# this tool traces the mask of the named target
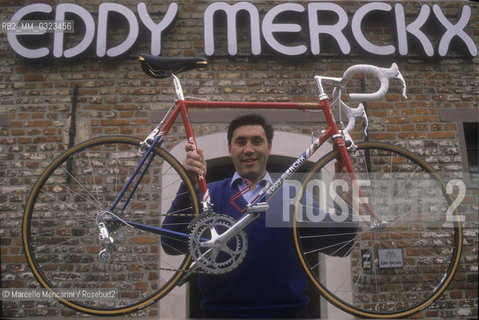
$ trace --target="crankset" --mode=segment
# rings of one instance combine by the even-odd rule
[[[189,250],[196,266],[201,268],[204,272],[217,274],[229,272],[237,267],[245,257],[247,249],[247,237],[245,232],[241,230],[230,234],[228,231],[236,222],[232,217],[226,215],[216,214],[211,214],[198,221],[192,228],[189,241]]]

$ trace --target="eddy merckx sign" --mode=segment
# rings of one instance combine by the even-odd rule
[[[307,54],[320,55],[322,51],[320,38],[327,37],[337,43],[338,53],[345,55],[351,54],[352,44],[356,44],[371,55],[384,56],[396,54],[404,56],[410,54],[411,41],[415,42],[416,52],[428,56],[446,56],[453,42],[457,44],[464,55],[477,56],[478,51],[475,43],[465,30],[471,18],[471,7],[463,4],[460,15],[453,17],[445,14],[439,4],[423,4],[411,22],[406,20],[406,13],[402,3],[368,2],[358,8],[351,17],[341,5],[331,2],[311,2],[306,5],[295,3],[283,3],[273,6],[261,18],[259,9],[251,2],[240,2],[232,4],[224,2],[214,2],[207,6],[203,14],[204,53],[208,56],[213,56],[218,51],[215,46],[215,33],[219,32],[214,20],[215,15],[221,12],[226,18],[227,51],[230,56],[238,55],[238,24],[249,24],[250,54],[261,55],[266,46],[281,55],[296,56]],[[58,58],[71,58],[79,56],[95,45],[97,57],[118,57],[134,47],[140,35],[140,23],[148,29],[151,36],[150,50],[152,55],[161,55],[162,43],[166,32],[175,32],[173,25],[180,9],[177,3],[170,3],[167,9],[156,22],[152,18],[145,3],[139,2],[136,7],[136,12],[120,3],[106,2],[100,4],[96,18],[81,5],[70,3],[62,3],[55,6],[41,3],[32,4],[19,8],[8,22],[2,22],[2,30],[6,32],[9,44],[16,53],[26,58],[41,58],[51,56]],[[395,33],[390,44],[377,44],[365,34],[368,18],[376,13],[388,14],[391,18],[380,21],[386,29],[392,27]],[[108,38],[115,32],[109,29],[110,25],[108,21],[111,14],[121,15],[127,23],[127,28],[121,42],[109,47]],[[79,40],[69,47],[67,34],[72,32],[70,24],[64,22],[73,15],[85,25]],[[44,23],[39,26],[48,26],[50,30],[38,28],[38,23],[35,30],[30,30],[31,25],[21,23],[27,16],[49,14],[52,19],[49,24]],[[432,35],[421,29],[431,19],[438,25],[435,32],[441,33],[439,41],[431,41]],[[41,36],[50,31],[54,32],[51,42],[38,45],[38,41],[32,41],[32,35]],[[321,17],[326,14],[335,17],[334,21],[322,21]],[[287,22],[281,18],[286,15],[299,18],[296,24],[290,17]],[[240,14],[247,14],[247,19],[240,19]],[[302,43],[298,43],[298,39],[307,39]],[[347,26],[351,32],[346,32]]]

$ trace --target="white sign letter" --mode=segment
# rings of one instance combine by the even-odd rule
[[[47,31],[41,31],[39,32],[31,33],[23,32],[19,34],[15,32],[7,32],[7,38],[10,45],[13,50],[18,54],[26,58],[38,58],[45,57],[49,52],[48,48],[44,47],[36,49],[29,49],[25,47],[18,41],[17,37],[23,35],[33,35],[31,34],[39,35],[43,34]],[[50,13],[52,10],[52,6],[45,4],[38,3],[40,4],[34,4],[28,5],[20,9],[14,14],[10,20],[12,22],[17,22],[21,20],[24,16],[29,14],[33,12],[37,12]]]
[[[95,23],[93,18],[89,12],[81,6],[74,4],[68,3],[63,4],[58,4],[56,8],[56,12],[55,21],[61,21],[65,20],[65,12],[73,13],[77,15],[82,19],[85,24],[86,30],[84,35],[82,41],[72,48],[68,49],[63,52],[64,46],[64,32],[54,32],[54,42],[53,55],[56,57],[62,57],[63,54],[66,58],[70,58],[78,55],[85,51],[90,45],[94,37],[95,29]]]
[[[467,24],[470,18],[471,14],[471,8],[468,6],[463,6],[461,16],[459,20],[455,25],[451,24],[448,20],[444,15],[441,9],[438,5],[433,5],[433,10],[435,14],[438,19],[447,30],[442,37],[439,44],[439,55],[444,56],[447,54],[449,47],[451,41],[454,36],[457,36],[463,40],[469,50],[469,53],[473,56],[477,56],[478,52],[477,47],[473,40],[470,37],[463,29]]]
[[[160,23],[156,24],[151,18],[146,8],[146,4],[142,2],[137,4],[137,8],[140,18],[143,23],[151,32],[151,55],[160,55],[161,51],[161,46],[162,32],[170,26],[175,18],[178,11],[178,7],[177,3],[171,3],[168,8],[163,18]]]
[[[359,45],[364,49],[369,52],[378,55],[389,55],[395,53],[395,47],[391,45],[383,46],[378,46],[373,44],[365,38],[361,28],[361,24],[364,18],[369,12],[378,10],[383,11],[391,11],[392,9],[391,5],[385,3],[373,2],[375,3],[370,3],[363,6],[357,10],[352,19],[351,26],[352,32]]]
[[[204,33],[205,51],[206,55],[210,56],[214,54],[214,30],[213,21],[215,13],[219,10],[221,10],[225,12],[227,16],[227,27],[228,49],[228,53],[231,55],[237,55],[237,42],[236,17],[239,11],[244,10],[249,13],[251,34],[251,50],[254,55],[259,55],[261,52],[261,38],[259,20],[259,12],[253,4],[246,2],[240,2],[233,5],[230,5],[224,2],[215,2],[208,6],[204,13]]]
[[[123,5],[114,3],[102,3],[99,7],[98,22],[97,45],[97,56],[102,57],[104,56],[106,52],[107,56],[112,57],[118,56],[130,49],[137,39],[139,31],[138,22],[134,14],[130,9]],[[127,38],[123,42],[116,46],[107,50],[106,51],[107,42],[107,37],[108,15],[111,10],[122,15],[127,19],[129,26],[129,32]]]
[[[276,40],[273,33],[278,32],[300,32],[302,29],[299,24],[286,24],[273,23],[274,19],[280,14],[286,11],[303,12],[305,8],[299,4],[290,3],[286,3],[275,6],[267,12],[263,19],[262,26],[263,35],[266,41],[273,49],[282,54],[293,56],[296,55],[300,55],[306,52],[307,48],[303,45],[291,46],[287,46],[283,45]]]
[[[430,13],[430,9],[428,5],[423,5],[419,14],[415,21],[406,26],[405,21],[405,15],[403,6],[400,4],[396,4],[395,9],[396,23],[398,39],[398,47],[400,55],[408,55],[407,31],[413,35],[419,40],[422,45],[427,56],[433,56],[434,50],[431,42],[428,38],[420,29],[426,22],[428,18]]]
[[[310,32],[311,50],[313,54],[318,55],[320,51],[319,34],[328,34],[334,37],[338,44],[343,54],[349,54],[351,48],[349,43],[342,31],[346,26],[348,22],[348,17],[343,8],[336,4],[332,3],[309,3],[308,8],[309,24]],[[318,18],[318,11],[330,11],[336,13],[338,16],[338,22],[333,25],[319,25]]]

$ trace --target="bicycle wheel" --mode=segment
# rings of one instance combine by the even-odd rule
[[[302,265],[310,279],[328,301],[344,311],[360,317],[375,318],[391,318],[408,316],[418,312],[434,302],[443,292],[451,281],[459,263],[462,245],[462,228],[456,210],[448,217],[446,213],[452,201],[445,188],[445,184],[431,166],[414,154],[396,146],[380,143],[366,142],[357,144],[357,152],[350,157],[356,173],[361,191],[354,194],[349,175],[337,172],[336,160],[339,156],[339,151],[332,151],[318,161],[304,179],[296,204],[293,229],[295,246]],[[322,207],[312,209],[311,204]]]
[[[113,203],[139,162],[142,156],[139,152],[139,139],[131,137],[101,137],[84,142],[66,151],[47,167],[33,187],[25,208],[22,230],[22,236],[26,258],[37,280],[62,303],[78,311],[98,315],[114,315],[132,312],[148,306],[168,293],[185,272],[192,258],[183,251],[175,248],[175,240],[179,247],[187,246],[188,237],[174,237],[167,233],[157,233],[166,216],[176,215],[176,211],[167,213],[181,186],[184,207],[181,216],[198,215],[199,207],[195,190],[183,168],[171,155],[161,148],[155,148],[147,162],[151,160],[147,173],[142,177],[129,203],[124,196],[118,203],[115,210],[111,209]],[[112,244],[105,249],[100,239],[111,238]],[[134,183],[126,191],[125,196],[133,188]]]

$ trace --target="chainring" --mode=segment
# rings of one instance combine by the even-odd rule
[[[192,228],[189,241],[189,249],[194,261],[204,271],[208,273],[226,273],[236,268],[242,261],[246,255],[247,247],[247,237],[245,232],[241,230],[234,235],[227,241],[220,241],[219,237],[232,227],[237,221],[228,215],[216,214],[211,214],[199,220]]]

